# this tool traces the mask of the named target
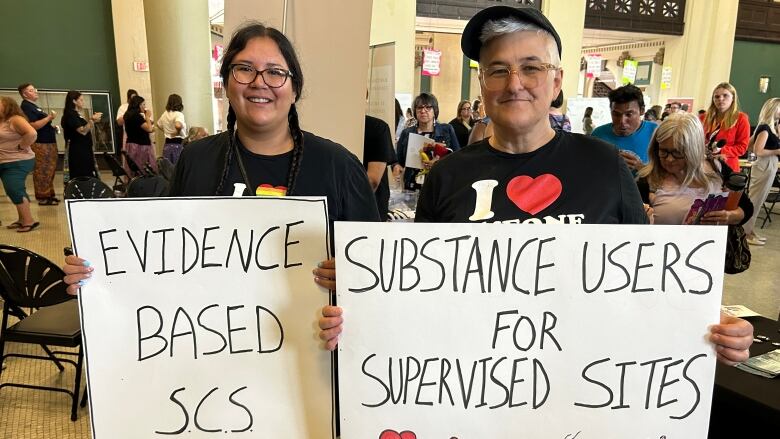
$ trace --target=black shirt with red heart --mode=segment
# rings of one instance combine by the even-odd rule
[[[612,224],[616,223],[643,224],[648,222],[638,190],[631,173],[613,145],[592,137],[560,131],[556,131],[555,137],[545,145],[530,153],[516,154],[505,153],[491,147],[487,139],[467,147],[443,159],[432,168],[420,194],[416,214],[416,222],[481,222],[593,224]]]

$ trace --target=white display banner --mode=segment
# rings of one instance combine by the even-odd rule
[[[579,133],[583,133],[583,125],[582,121],[587,107],[593,107],[593,112],[591,116],[594,129],[599,126],[612,122],[609,99],[605,97],[601,98],[591,98],[573,97],[566,100],[567,109],[566,113],[571,122],[572,128],[572,132]]]
[[[328,304],[328,294],[313,282],[312,267],[329,256],[327,206],[324,198],[227,198],[68,200],[67,208],[74,251],[94,267],[93,277],[80,291],[81,324],[88,371],[88,387],[93,439],[136,439],[178,435],[189,438],[235,437],[332,438],[332,412],[331,355],[320,347],[315,322],[322,306]]]
[[[707,435],[716,359],[714,347],[707,340],[709,327],[719,321],[726,228],[691,226],[453,224],[371,224],[337,223],[335,232],[338,275],[338,304],[344,308],[345,323],[339,346],[340,390],[341,437],[345,439],[405,437],[432,438],[703,438]]]

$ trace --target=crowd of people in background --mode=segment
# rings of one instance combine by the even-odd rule
[[[58,130],[61,126],[65,152],[63,166],[66,170],[66,180],[82,178],[99,178],[99,171],[95,157],[95,129],[104,116],[101,112],[92,110],[84,94],[74,89],[66,93],[59,127],[55,127],[56,111],[43,109],[38,103],[39,95],[37,88],[32,83],[23,83],[16,88],[22,98],[21,105],[11,98],[3,97],[0,103],[0,176],[7,195],[16,207],[19,217],[5,227],[21,233],[35,230],[41,224],[33,219],[26,187],[26,180],[29,174],[33,175],[35,198],[39,206],[57,206],[61,201],[55,194],[54,181],[59,159],[57,140]],[[139,176],[138,169],[157,171],[157,160],[152,135],[156,129],[162,131],[165,139],[162,155],[173,167],[185,146],[209,135],[207,130],[196,125],[188,129],[184,118],[182,98],[177,94],[169,95],[164,114],[155,122],[142,97],[133,89],[128,89],[125,102],[117,108],[116,124],[123,129],[117,151],[123,153],[125,171],[130,178]],[[131,159],[135,166],[128,166]]]

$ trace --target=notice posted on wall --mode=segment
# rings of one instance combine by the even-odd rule
[[[593,438],[690,438],[707,436],[716,359],[714,346],[708,342],[709,327],[719,321],[726,228],[694,226],[452,224],[370,224],[336,223],[337,298],[346,318],[339,346],[339,365],[340,391],[341,435],[345,438]]]
[[[67,204],[73,246],[77,255],[89,261],[94,270],[91,280],[79,291],[81,319],[87,365],[92,433],[95,439],[128,439],[164,437],[206,438],[227,437],[333,438],[332,417],[334,412],[330,354],[321,348],[315,323],[322,307],[328,304],[328,293],[313,282],[311,269],[328,257],[329,236],[326,200],[322,198],[168,198],[146,199],[71,200]]]

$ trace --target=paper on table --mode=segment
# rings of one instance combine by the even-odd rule
[[[423,169],[422,162],[420,155],[420,152],[425,145],[434,143],[434,140],[418,134],[410,133],[407,146],[407,152],[406,156],[405,167],[416,169]]]
[[[749,359],[743,363],[737,365],[738,368],[754,374],[771,378],[780,375],[780,349],[775,350]]]
[[[743,317],[758,316],[761,315],[743,305],[721,305],[721,311],[729,315],[736,317],[742,318]]]

